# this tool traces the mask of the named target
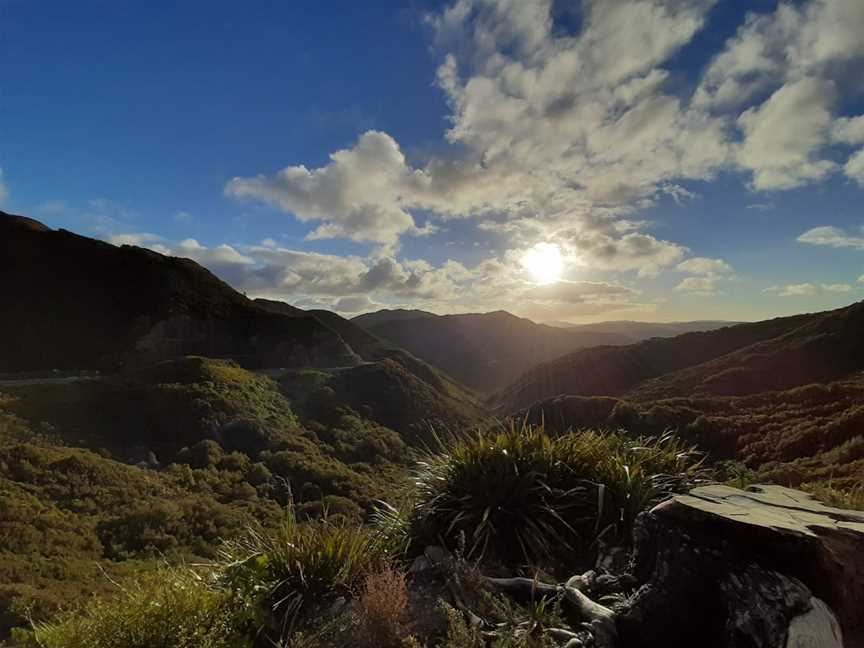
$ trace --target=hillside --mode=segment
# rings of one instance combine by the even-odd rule
[[[0,389],[0,593],[0,640],[11,625],[24,625],[23,609],[30,605],[37,620],[70,601],[113,588],[96,565],[103,560],[111,578],[138,577],[165,561],[212,559],[222,543],[253,525],[274,526],[284,517],[284,506],[291,500],[303,517],[320,515],[325,509],[333,519],[362,520],[378,498],[392,498],[393,485],[404,481],[420,447],[432,441],[432,430],[474,428],[485,414],[479,405],[429,368],[430,384],[392,359],[335,371],[308,369],[280,371],[273,378],[245,370],[232,361],[184,357],[115,375],[79,382],[6,386]]]
[[[842,309],[816,315],[811,320],[784,334],[746,347],[704,363],[662,376],[639,385],[629,396],[642,401],[677,396],[689,396],[693,397],[753,394],[766,391],[781,390],[811,383],[827,382],[864,369],[864,301]]]
[[[368,359],[383,345],[380,340],[353,321],[342,317],[334,312],[321,309],[304,310],[281,301],[258,298],[254,300],[255,304],[265,309],[294,317],[314,317],[320,323],[338,334],[350,348],[364,359]]]
[[[350,320],[360,326],[367,329],[393,321],[397,321],[410,320],[431,317],[438,317],[433,313],[417,309],[383,309],[375,312],[367,313],[354,317]]]
[[[535,403],[525,413],[530,421],[544,420],[547,426],[558,432],[573,428],[626,429],[632,434],[656,435],[672,429],[689,442],[708,452],[712,460],[733,460],[742,462],[760,479],[794,487],[807,483],[842,488],[860,487],[864,466],[864,376],[858,375],[849,379],[737,397],[708,397],[672,398],[641,402],[608,397],[559,396]]]
[[[288,317],[262,309],[191,260],[169,257],[131,245],[119,247],[62,230],[51,230],[37,221],[0,212],[0,297],[7,315],[0,320],[0,372],[63,369],[113,369],[126,365],[140,365],[189,354],[236,358],[251,366],[337,366],[354,363],[352,354],[340,337],[313,317]]]
[[[825,313],[806,314],[726,327],[712,331],[689,333],[671,338],[656,338],[630,345],[615,347],[606,346],[580,350],[539,366],[527,372],[512,384],[493,396],[491,403],[501,411],[512,412],[528,406],[535,402],[562,394],[588,396],[618,396],[635,389],[645,381],[705,363],[739,351],[732,362],[747,362],[751,352],[777,359],[789,350],[791,362],[803,363],[786,383],[780,384],[766,379],[762,385],[754,384],[751,389],[763,390],[840,377],[849,372],[858,360],[840,360],[831,371],[829,357],[819,361],[813,354],[819,349],[840,352],[845,343],[848,349],[857,349],[860,343],[854,341],[854,326],[844,325],[844,313],[860,307],[855,306]],[[820,328],[834,315],[837,337],[831,338],[829,332]],[[654,392],[654,398],[674,395],[659,389]],[[816,371],[816,364],[825,365],[824,370]],[[726,365],[724,360],[718,360],[727,369],[735,365]]]
[[[480,392],[490,392],[505,386],[533,366],[581,347],[617,343],[624,339],[616,335],[599,332],[582,333],[538,324],[503,311],[487,313],[390,319],[380,324],[366,327],[375,335],[409,352],[435,366],[465,385]]]

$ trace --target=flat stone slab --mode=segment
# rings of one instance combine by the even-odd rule
[[[743,490],[723,485],[711,485],[695,488],[687,495],[681,495],[659,505],[655,510],[660,514],[671,512],[681,506],[725,519],[733,522],[812,536],[823,535],[825,530],[850,531],[864,535],[864,512],[836,508],[825,505],[808,493],[776,485],[756,485]]]

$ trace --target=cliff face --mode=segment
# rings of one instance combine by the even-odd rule
[[[4,306],[0,323],[0,372],[88,368],[113,369],[128,365],[140,365],[190,354],[235,358],[251,367],[300,366],[354,366],[359,360],[339,335],[312,317],[290,317],[262,309],[193,261],[165,256],[133,246],[118,247],[61,230],[55,231],[33,220],[0,212],[0,302]]]

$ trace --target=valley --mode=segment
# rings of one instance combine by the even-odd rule
[[[621,512],[604,533],[625,546],[641,510],[704,481],[743,485],[765,481],[809,491],[840,506],[859,507],[864,486],[864,305],[751,323],[712,322],[638,326],[630,323],[563,328],[543,325],[503,312],[440,316],[420,311],[381,311],[349,320],[329,310],[302,310],[284,302],[247,298],[192,261],[49,229],[30,219],[0,213],[0,294],[9,314],[0,324],[4,342],[0,357],[0,633],[18,633],[33,620],[51,619],[68,600],[110,595],[117,580],[159,578],[165,564],[216,564],[229,542],[249,534],[282,533],[287,509],[297,524],[324,524],[321,533],[360,526],[386,511],[408,515],[407,555],[427,545],[468,543],[466,554],[495,563],[514,564],[529,558],[555,572],[560,557],[546,543],[579,527],[580,539],[598,533],[581,517]],[[492,525],[488,489],[507,474],[487,465],[499,445],[506,458],[530,451],[546,476],[543,487],[570,498],[587,487],[556,472],[562,462],[606,484],[578,516],[546,519],[543,535],[529,529],[505,547],[492,534],[482,542],[470,515]],[[632,481],[644,447],[655,448],[643,470],[681,472],[673,483],[640,491],[616,490],[623,469]],[[462,461],[471,481],[452,481],[446,461]],[[445,492],[421,498],[446,484],[468,490],[445,506]],[[526,472],[513,492],[534,488]],[[548,493],[533,514],[543,519]]]

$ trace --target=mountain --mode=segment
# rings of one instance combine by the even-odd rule
[[[630,395],[633,399],[645,401],[676,396],[700,397],[709,396],[736,396],[788,389],[802,385],[832,381],[864,369],[864,301],[845,308],[814,314],[790,331],[745,347],[703,363],[660,376],[639,385]]]
[[[408,319],[401,317],[366,327],[371,333],[407,351],[438,368],[470,388],[483,392],[490,392],[506,385],[533,366],[581,347],[623,342],[627,340],[614,334],[572,331],[539,324],[503,311],[489,313],[436,316],[429,314]]]
[[[342,317],[331,311],[320,309],[304,310],[280,301],[259,298],[254,300],[255,304],[267,310],[284,314],[293,317],[313,317],[322,324],[336,333],[358,354],[366,360],[372,353],[382,345],[382,341],[352,321]]]
[[[739,384],[737,393],[749,393],[809,382],[845,375],[858,363],[857,355],[861,343],[856,341],[855,325],[847,321],[846,314],[857,320],[860,304],[838,311],[800,315],[726,327],[712,331],[689,333],[671,338],[655,338],[635,344],[617,347],[603,346],[580,350],[533,368],[490,400],[501,411],[516,411],[537,401],[563,394],[587,396],[618,396],[635,389],[645,381],[693,367],[693,371],[680,380],[691,386],[710,377],[716,382],[713,389],[735,394],[735,387],[729,383]],[[804,364],[791,367],[794,371],[788,379],[767,376],[765,372],[783,367],[783,355],[788,358],[787,365]],[[821,360],[817,356],[819,350],[840,353],[847,347],[857,354],[851,358],[828,356]],[[739,351],[731,360],[721,359],[702,370],[695,367]],[[653,392],[655,397],[669,395],[661,386]],[[750,371],[758,365],[762,381]],[[837,328],[834,338],[827,332],[833,325]],[[754,383],[746,388],[743,383],[745,378]],[[836,371],[830,369],[833,357],[836,361]]]
[[[375,312],[363,314],[352,318],[352,322],[367,329],[393,321],[411,320],[415,319],[431,317],[438,317],[433,313],[417,309],[383,309]]]
[[[189,354],[234,358],[249,366],[340,366],[357,362],[344,340],[314,317],[289,317],[261,308],[192,260],[165,256],[149,250],[127,245],[119,247],[62,230],[52,230],[37,221],[0,212],[0,298],[4,306],[4,317],[0,319],[0,372],[61,369],[109,369],[150,363]]]
[[[740,323],[732,321],[716,321],[710,320],[679,322],[663,322],[659,323],[621,320],[602,322],[580,325],[563,322],[549,322],[548,325],[584,332],[599,332],[616,334],[627,340],[627,343],[634,343],[655,337],[672,337],[690,332],[709,331]]]

